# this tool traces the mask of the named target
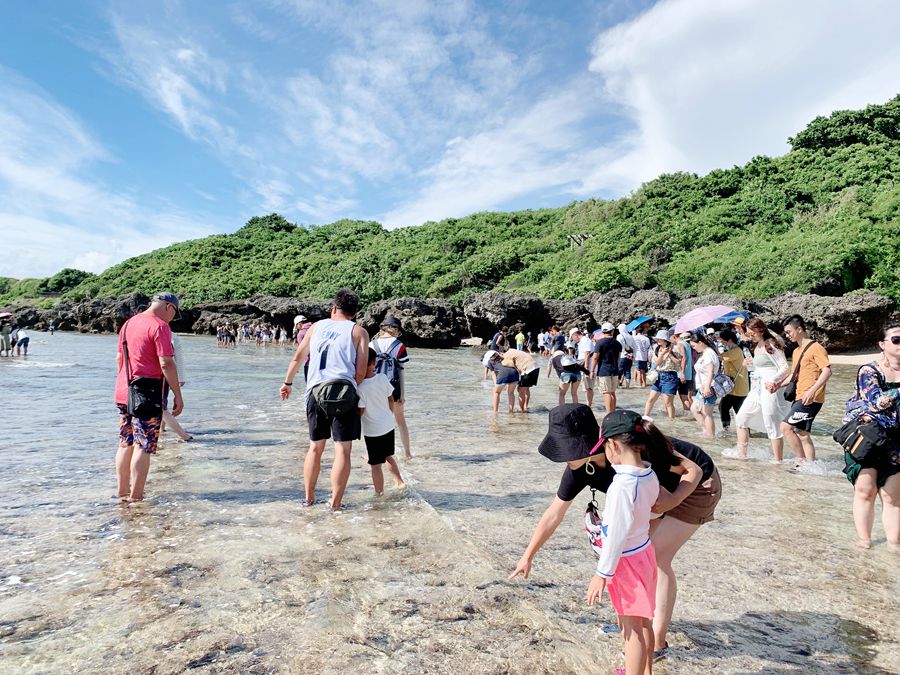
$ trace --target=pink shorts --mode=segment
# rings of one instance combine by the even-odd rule
[[[621,616],[634,616],[652,619],[655,611],[655,599],[657,579],[657,567],[654,547],[651,543],[646,549],[634,555],[620,558],[613,577],[607,584],[607,590],[616,613]]]

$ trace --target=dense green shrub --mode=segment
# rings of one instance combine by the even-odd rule
[[[819,117],[790,140],[793,149],[781,158],[756,157],[740,168],[717,169],[702,177],[684,172],[663,175],[645,184],[628,197],[610,201],[590,199],[559,208],[507,213],[483,212],[389,232],[376,222],[344,220],[321,226],[298,226],[275,214],[253,218],[233,235],[218,235],[181,243],[124,261],[96,277],[68,269],[46,280],[0,280],[0,301],[55,292],[73,298],[113,295],[135,290],[150,294],[164,288],[181,293],[187,304],[264,294],[326,298],[346,284],[358,290],[365,302],[408,295],[460,299],[473,292],[495,289],[533,292],[548,298],[569,298],[626,284],[705,292],[729,292],[748,297],[767,297],[787,290],[842,293],[868,288],[900,299],[900,95],[886,104]]]

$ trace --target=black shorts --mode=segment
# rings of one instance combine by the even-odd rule
[[[691,381],[681,382],[679,379],[678,390],[678,394],[686,396],[692,396],[693,392],[693,382]]]
[[[648,361],[636,360],[635,362],[637,370],[643,372],[648,372]]]
[[[537,383],[540,370],[541,369],[537,368],[532,371],[524,375],[521,375],[519,381],[519,387],[526,387],[524,388],[535,386]]]
[[[801,401],[795,400],[792,404],[790,410],[783,421],[800,431],[809,432],[811,429],[813,421],[822,407],[823,403],[812,403],[808,405],[804,405]]]
[[[395,431],[392,430],[386,434],[374,437],[368,436],[364,436],[368,458],[368,465],[377,465],[385,463],[386,458],[394,455],[395,437]]]
[[[309,428],[309,437],[311,441],[317,441],[329,439],[333,436],[333,440],[344,442],[358,440],[361,434],[361,418],[358,408],[355,407],[348,412],[341,415],[329,416],[324,413],[316,403],[314,398],[311,394],[306,400],[306,409]]]

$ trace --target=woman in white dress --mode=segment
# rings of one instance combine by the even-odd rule
[[[781,341],[769,331],[764,322],[758,318],[747,322],[746,331],[752,340],[751,356],[745,359],[745,364],[750,372],[751,382],[751,389],[736,417],[738,445],[737,449],[739,458],[747,458],[750,429],[766,433],[771,443],[775,463],[781,463],[783,456],[783,436],[781,430],[781,422],[790,409],[790,403],[784,399],[782,391],[775,384],[783,379],[789,370]]]

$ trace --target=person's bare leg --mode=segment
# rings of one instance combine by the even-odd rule
[[[137,451],[132,453],[131,470],[131,483],[130,501],[142,501],[144,498],[144,490],[150,467],[150,453],[145,452],[138,448]]]
[[[784,446],[783,438],[779,438],[777,439],[772,439],[770,440],[773,452],[773,458],[774,462],[779,463],[783,462],[783,444]]]
[[[395,460],[391,455],[385,459],[388,469],[394,480],[395,487],[400,488],[405,486],[405,483],[403,479],[398,466]]]
[[[652,415],[652,411],[654,406],[656,402],[660,396],[660,392],[654,391],[656,390],[651,390],[645,405],[644,412],[644,416],[649,417]]]
[[[502,388],[495,387],[492,396],[492,409],[494,413],[497,413],[499,409],[500,393],[501,395]]]
[[[701,431],[704,429],[704,421],[703,416],[702,405],[695,401],[691,407],[691,412],[694,418],[697,425]]]
[[[803,450],[799,436],[795,428],[786,422],[781,422],[781,429],[784,439],[793,452],[796,460],[800,462],[805,459]]]
[[[515,409],[516,393],[516,389],[514,385],[507,385],[508,400],[509,412],[514,413]]]
[[[714,418],[712,413],[713,409],[713,405],[702,404],[701,411],[702,415],[703,435],[707,438],[715,438],[715,425]]]
[[[683,522],[670,516],[651,522],[651,540],[654,546],[658,575],[656,591],[656,607],[653,620],[653,630],[656,647],[661,650],[666,644],[666,638],[677,597],[677,584],[676,575],[672,567],[673,559],[682,546],[687,542],[700,526]]]
[[[164,410],[162,415],[163,419],[163,425],[167,424],[176,435],[183,440],[189,440],[193,437],[185,431],[177,420],[170,411]]]
[[[586,383],[585,390],[586,394],[586,404],[590,407],[592,406],[593,402],[594,395],[594,391],[593,387],[588,387]]]
[[[117,451],[115,463],[117,480],[117,497],[122,498],[127,498],[130,494],[131,461],[134,447],[133,445],[125,446],[120,445]]]
[[[649,635],[644,631],[643,618],[632,616],[620,616],[619,620],[625,645],[625,669],[626,675],[642,675],[645,671],[648,661],[648,655],[652,659],[653,646],[652,642],[653,638],[651,631]]]
[[[810,433],[805,431],[796,430],[795,433],[799,440],[802,450],[802,455],[807,462],[815,462],[816,458],[816,450]]]
[[[394,406],[394,413],[397,429],[404,452],[405,459],[412,459],[409,431],[405,416],[405,408],[404,401],[395,401]]]
[[[616,400],[615,394],[609,393],[604,393],[604,405],[607,413],[611,413],[615,410]]]
[[[570,385],[570,391],[573,403],[578,405],[579,401],[579,396],[578,392],[579,388],[579,380]]]
[[[746,459],[748,456],[748,449],[750,434],[749,428],[743,427],[738,427],[736,432],[737,436],[737,443],[738,457]]]
[[[304,482],[305,498],[309,503],[315,500],[315,489],[321,468],[321,461],[326,442],[324,439],[317,441],[311,441],[304,462],[303,478]]]
[[[381,496],[384,490],[384,476],[381,464],[374,464],[370,466],[374,490],[376,495]]]
[[[654,651],[656,647],[651,619],[642,618],[642,628],[644,640],[648,647],[646,660],[643,673],[645,675],[652,675],[652,666],[654,658]]]
[[[895,474],[888,479],[880,491],[882,502],[882,516],[883,524],[889,549],[896,553],[900,553],[900,474]]]
[[[567,390],[569,385],[566,383],[560,383],[558,387],[558,405],[561,405],[565,403],[565,399]]]
[[[663,404],[667,414],[670,420],[674,420],[676,415],[673,396],[667,395],[663,395]]]
[[[524,413],[529,411],[531,392],[531,388],[527,386],[524,390],[523,400],[524,402]]]
[[[339,509],[342,505],[343,496],[349,479],[351,464],[350,460],[352,445],[352,441],[335,441],[335,458],[331,473],[332,495],[331,505],[332,509]]]
[[[875,511],[875,502],[878,491],[877,484],[877,473],[875,469],[868,468],[860,471],[854,486],[853,515],[857,538],[857,546],[861,548],[869,548],[871,544],[872,533]]]
[[[525,393],[525,389],[520,386],[518,386],[516,390],[518,393],[518,398],[519,408],[520,412],[526,412]]]

